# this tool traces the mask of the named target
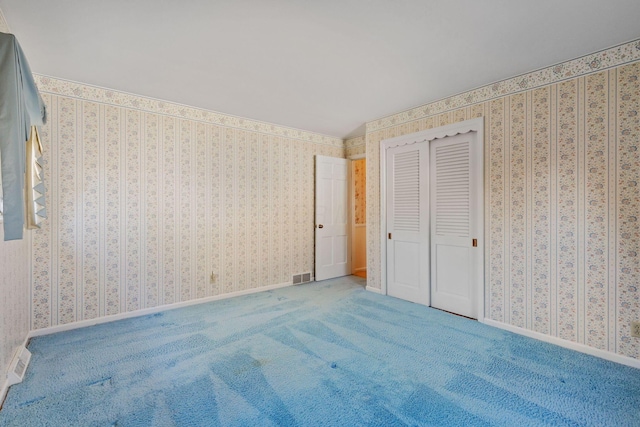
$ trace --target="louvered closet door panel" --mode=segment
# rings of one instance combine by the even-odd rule
[[[394,159],[394,203],[393,207],[394,213],[394,228],[396,232],[401,231],[416,232],[420,232],[420,175],[419,150],[414,150],[396,155]]]
[[[473,263],[471,225],[473,200],[472,198],[471,161],[473,133],[433,141],[430,146],[431,206],[431,290],[432,306],[474,318],[475,310],[475,290],[472,279]]]
[[[435,232],[437,236],[469,237],[470,205],[470,148],[468,142],[463,142],[455,144],[435,147],[434,159],[435,167],[435,200],[436,204],[435,215]]]
[[[387,293],[392,296],[423,304],[428,304],[428,227],[428,145],[424,143],[415,143],[410,145],[389,149],[387,153],[387,188],[388,192],[387,205],[387,230],[392,234],[387,240]]]

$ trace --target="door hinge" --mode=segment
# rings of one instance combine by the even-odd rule
[[[392,233],[388,233],[388,239],[392,239]]]
[[[473,247],[477,247],[478,246],[478,242],[477,239],[473,238],[475,239],[472,239],[472,245]]]

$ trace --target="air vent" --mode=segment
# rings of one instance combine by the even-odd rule
[[[302,274],[297,274],[292,276],[292,284],[296,285],[297,284],[306,283],[311,281],[311,273],[300,273]]]
[[[20,347],[10,365],[9,371],[7,375],[7,385],[10,386],[17,384],[23,381],[25,373],[31,358],[31,353],[24,347]]]

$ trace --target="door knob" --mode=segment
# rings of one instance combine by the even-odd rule
[[[323,228],[323,224],[319,224],[318,227],[318,228],[322,229]]]

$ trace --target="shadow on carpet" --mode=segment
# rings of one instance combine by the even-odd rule
[[[34,353],[24,382],[11,388],[0,416],[0,426],[424,426],[640,426],[640,370],[635,369],[520,336],[430,308],[364,291],[361,278],[347,277],[214,302],[32,339],[28,348]]]

